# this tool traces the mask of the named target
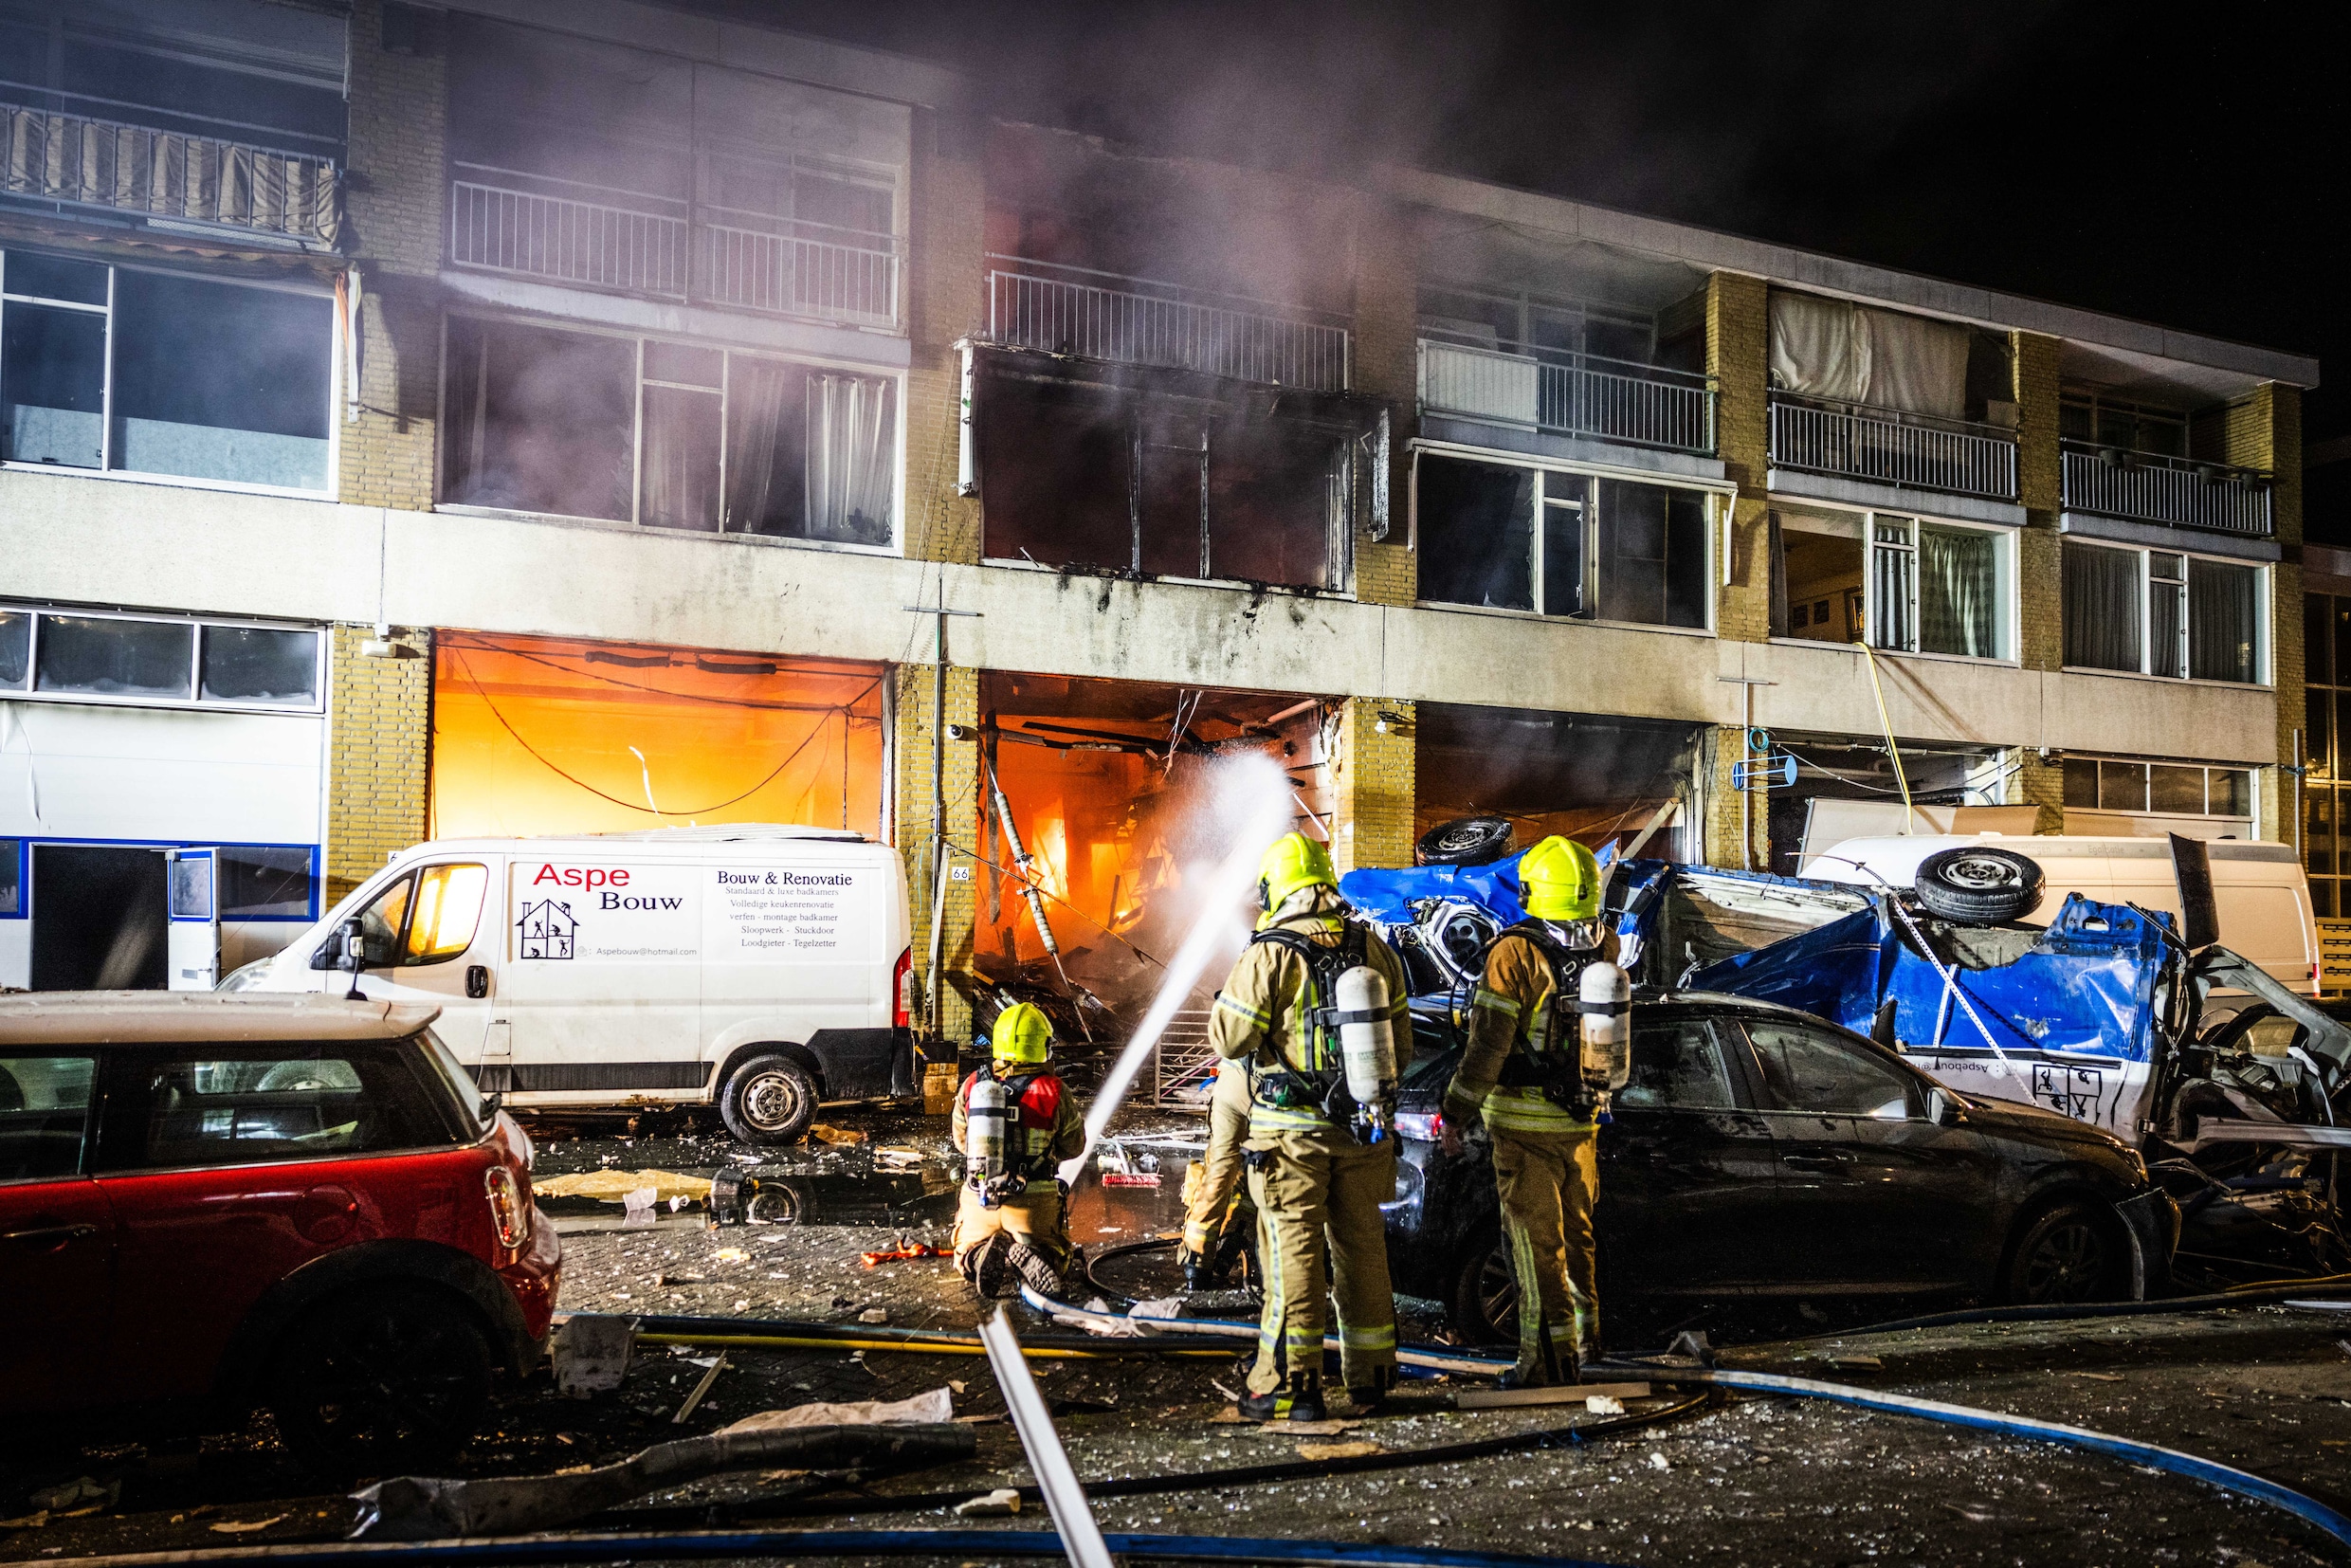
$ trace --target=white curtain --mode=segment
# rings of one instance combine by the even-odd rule
[[[1997,542],[1994,536],[1979,531],[1945,529],[1923,526],[1919,538],[1921,650],[1980,657],[1996,657],[1994,613]]]
[[[809,377],[808,537],[842,542],[886,544],[890,538],[894,434],[891,382],[845,374],[818,374]]]
[[[732,356],[729,361],[729,419],[727,467],[726,527],[734,532],[789,533],[789,520],[771,519],[775,451],[788,389],[788,378],[806,374],[799,367],[743,356]]]
[[[1803,294],[1774,292],[1770,299],[1769,349],[1772,384],[1780,390],[1832,401],[1857,403],[1953,419],[1964,417],[1969,337],[1965,327]]]

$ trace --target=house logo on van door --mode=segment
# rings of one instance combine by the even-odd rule
[[[574,936],[576,921],[567,905],[550,899],[526,903],[517,923],[519,931],[519,957],[529,959],[572,959],[574,956]]]

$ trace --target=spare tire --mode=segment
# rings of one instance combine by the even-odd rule
[[[1497,816],[1473,816],[1444,821],[1418,839],[1415,848],[1415,864],[1474,866],[1489,864],[1506,856],[1512,848],[1513,827],[1508,819]]]
[[[1941,919],[1964,924],[1994,924],[2020,919],[2038,905],[2043,895],[2045,876],[2037,862],[2012,850],[1982,846],[1966,846],[1941,850],[1925,858],[1919,866],[1913,887],[1919,902],[1928,912]]]

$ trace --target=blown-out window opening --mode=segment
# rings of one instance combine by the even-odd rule
[[[1696,629],[1711,624],[1714,492],[1660,483],[1423,451],[1414,460],[1416,549],[1420,556],[1420,599],[1425,603],[1524,611],[1549,616]]]
[[[709,346],[467,316],[448,318],[445,370],[444,501],[717,534],[750,535],[887,549],[897,538],[898,384],[895,378]]]

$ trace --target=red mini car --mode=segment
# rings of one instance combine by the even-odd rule
[[[533,1207],[530,1142],[508,1116],[486,1107],[472,1082],[428,1029],[434,1009],[311,995],[106,993],[0,996],[0,1420],[25,1447],[124,1417],[198,1430],[268,1408],[287,1447],[310,1468],[336,1474],[378,1473],[445,1456],[477,1426],[498,1372],[525,1376],[539,1357],[558,1291],[560,1241]]]

